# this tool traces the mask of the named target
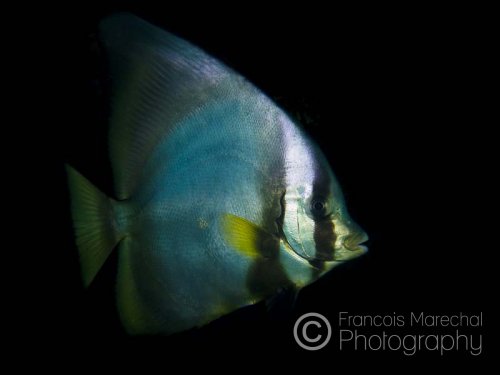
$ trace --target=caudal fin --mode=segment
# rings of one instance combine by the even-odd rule
[[[66,165],[70,192],[71,206],[71,212],[73,220],[76,242],[78,248],[83,280],[85,287],[88,287],[114,248],[121,238],[118,232],[115,219],[115,212],[116,202],[101,192],[97,188],[78,172],[70,166]]]

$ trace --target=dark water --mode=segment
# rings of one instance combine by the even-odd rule
[[[361,363],[385,362],[409,364],[442,359],[446,365],[458,362],[479,366],[493,349],[490,336],[485,335],[493,326],[491,302],[495,297],[489,265],[492,261],[494,235],[486,229],[488,221],[480,212],[481,198],[487,185],[483,152],[488,151],[483,129],[489,122],[484,112],[491,101],[485,92],[481,66],[481,48],[467,23],[439,17],[423,20],[404,15],[397,18],[368,11],[343,12],[299,9],[289,13],[252,8],[234,11],[232,18],[217,12],[215,7],[194,17],[187,10],[171,12],[166,6],[148,7],[130,4],[74,10],[46,41],[57,54],[49,74],[53,74],[55,117],[46,125],[51,139],[44,147],[57,158],[37,171],[41,181],[50,179],[50,188],[42,188],[50,219],[43,212],[38,219],[46,230],[36,239],[44,243],[44,279],[35,284],[30,319],[35,321],[38,345],[84,362],[86,357],[107,357],[111,351],[120,353],[119,363],[137,359],[147,362],[176,360],[180,353],[188,353],[191,362],[224,366],[226,358],[241,358],[242,363],[258,364],[266,358],[289,367],[304,363],[312,372],[332,369],[343,361],[354,369]],[[98,19],[116,10],[129,10],[195,43],[248,78],[289,112],[300,120],[328,157],[343,188],[352,217],[370,234],[369,253],[340,267],[302,291],[290,316],[269,316],[262,304],[240,311],[201,329],[167,338],[156,337],[130,338],[123,333],[114,310],[114,276],[117,258],[113,255],[90,289],[85,292],[80,283],[76,251],[72,236],[63,163],[68,161],[106,192],[112,192],[106,149],[106,83],[95,33]],[[334,343],[315,353],[299,349],[292,335],[295,319],[306,312],[320,312],[332,321],[334,337],[338,332],[338,311],[367,315],[420,313],[441,314],[484,312],[483,328],[472,332],[483,335],[483,354],[475,358],[462,349],[443,356],[426,350],[408,358],[400,352],[339,351]],[[442,328],[421,331],[404,327],[396,331],[400,333],[448,333]]]

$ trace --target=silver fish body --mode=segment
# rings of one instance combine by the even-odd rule
[[[75,170],[68,166],[75,233],[81,261],[84,281],[88,286],[114,247],[119,253],[117,284],[117,302],[121,320],[126,330],[133,334],[168,334],[203,325],[233,310],[263,300],[284,287],[299,288],[312,282],[340,262],[362,254],[366,250],[361,244],[367,235],[349,218],[339,186],[324,156],[288,116],[260,91],[236,73],[191,44],[130,15],[117,15],[103,21],[101,37],[107,49],[114,92],[110,122],[110,155],[117,199],[107,198]]]

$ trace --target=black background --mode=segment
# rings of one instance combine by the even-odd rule
[[[491,308],[495,297],[492,266],[495,237],[484,214],[493,202],[484,202],[488,176],[495,172],[487,167],[488,137],[486,129],[493,124],[486,114],[492,103],[487,69],[489,48],[484,42],[488,25],[463,8],[459,14],[450,9],[441,12],[412,9],[370,9],[272,8],[256,5],[231,8],[213,5],[205,9],[192,5],[178,10],[164,4],[148,6],[130,2],[124,4],[67,9],[43,22],[47,28],[34,38],[41,41],[39,71],[45,82],[37,88],[48,101],[41,106],[51,114],[43,125],[40,156],[30,162],[38,182],[35,195],[42,198],[44,206],[37,214],[39,233],[33,236],[38,244],[35,265],[41,273],[25,298],[31,301],[27,320],[39,344],[58,356],[71,354],[78,362],[119,352],[119,363],[131,361],[174,361],[182,353],[192,358],[186,362],[222,365],[227,358],[240,358],[243,363],[263,365],[264,357],[286,367],[304,363],[317,371],[345,361],[352,367],[382,361],[408,364],[441,359],[437,353],[421,353],[408,359],[399,352],[340,352],[332,345],[318,352],[304,352],[293,341],[292,328],[296,318],[306,312],[318,312],[330,318],[335,327],[338,310],[370,315],[415,312],[441,314],[461,312],[484,314],[484,355],[475,359],[465,352],[451,353],[444,358],[446,365],[466,361],[478,366],[492,350],[490,332],[494,318]],[[107,91],[100,50],[96,40],[97,22],[110,13],[128,10],[198,45],[245,76],[301,122],[328,157],[344,191],[352,217],[370,234],[369,253],[340,267],[302,291],[291,315],[276,319],[269,316],[262,304],[239,311],[202,329],[166,338],[162,337],[130,338],[122,332],[114,308],[113,276],[116,269],[116,254],[110,259],[92,287],[85,292],[80,282],[76,248],[73,242],[63,164],[69,162],[107,193],[112,191],[106,151]],[[42,156],[54,156],[48,163]],[[33,126],[40,130],[41,121]]]

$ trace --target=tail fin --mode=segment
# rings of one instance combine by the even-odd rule
[[[85,287],[88,287],[114,248],[121,238],[117,228],[115,217],[115,212],[116,202],[101,192],[83,176],[70,166],[66,165],[71,201],[71,212],[73,220],[76,242],[78,248],[83,280]]]

